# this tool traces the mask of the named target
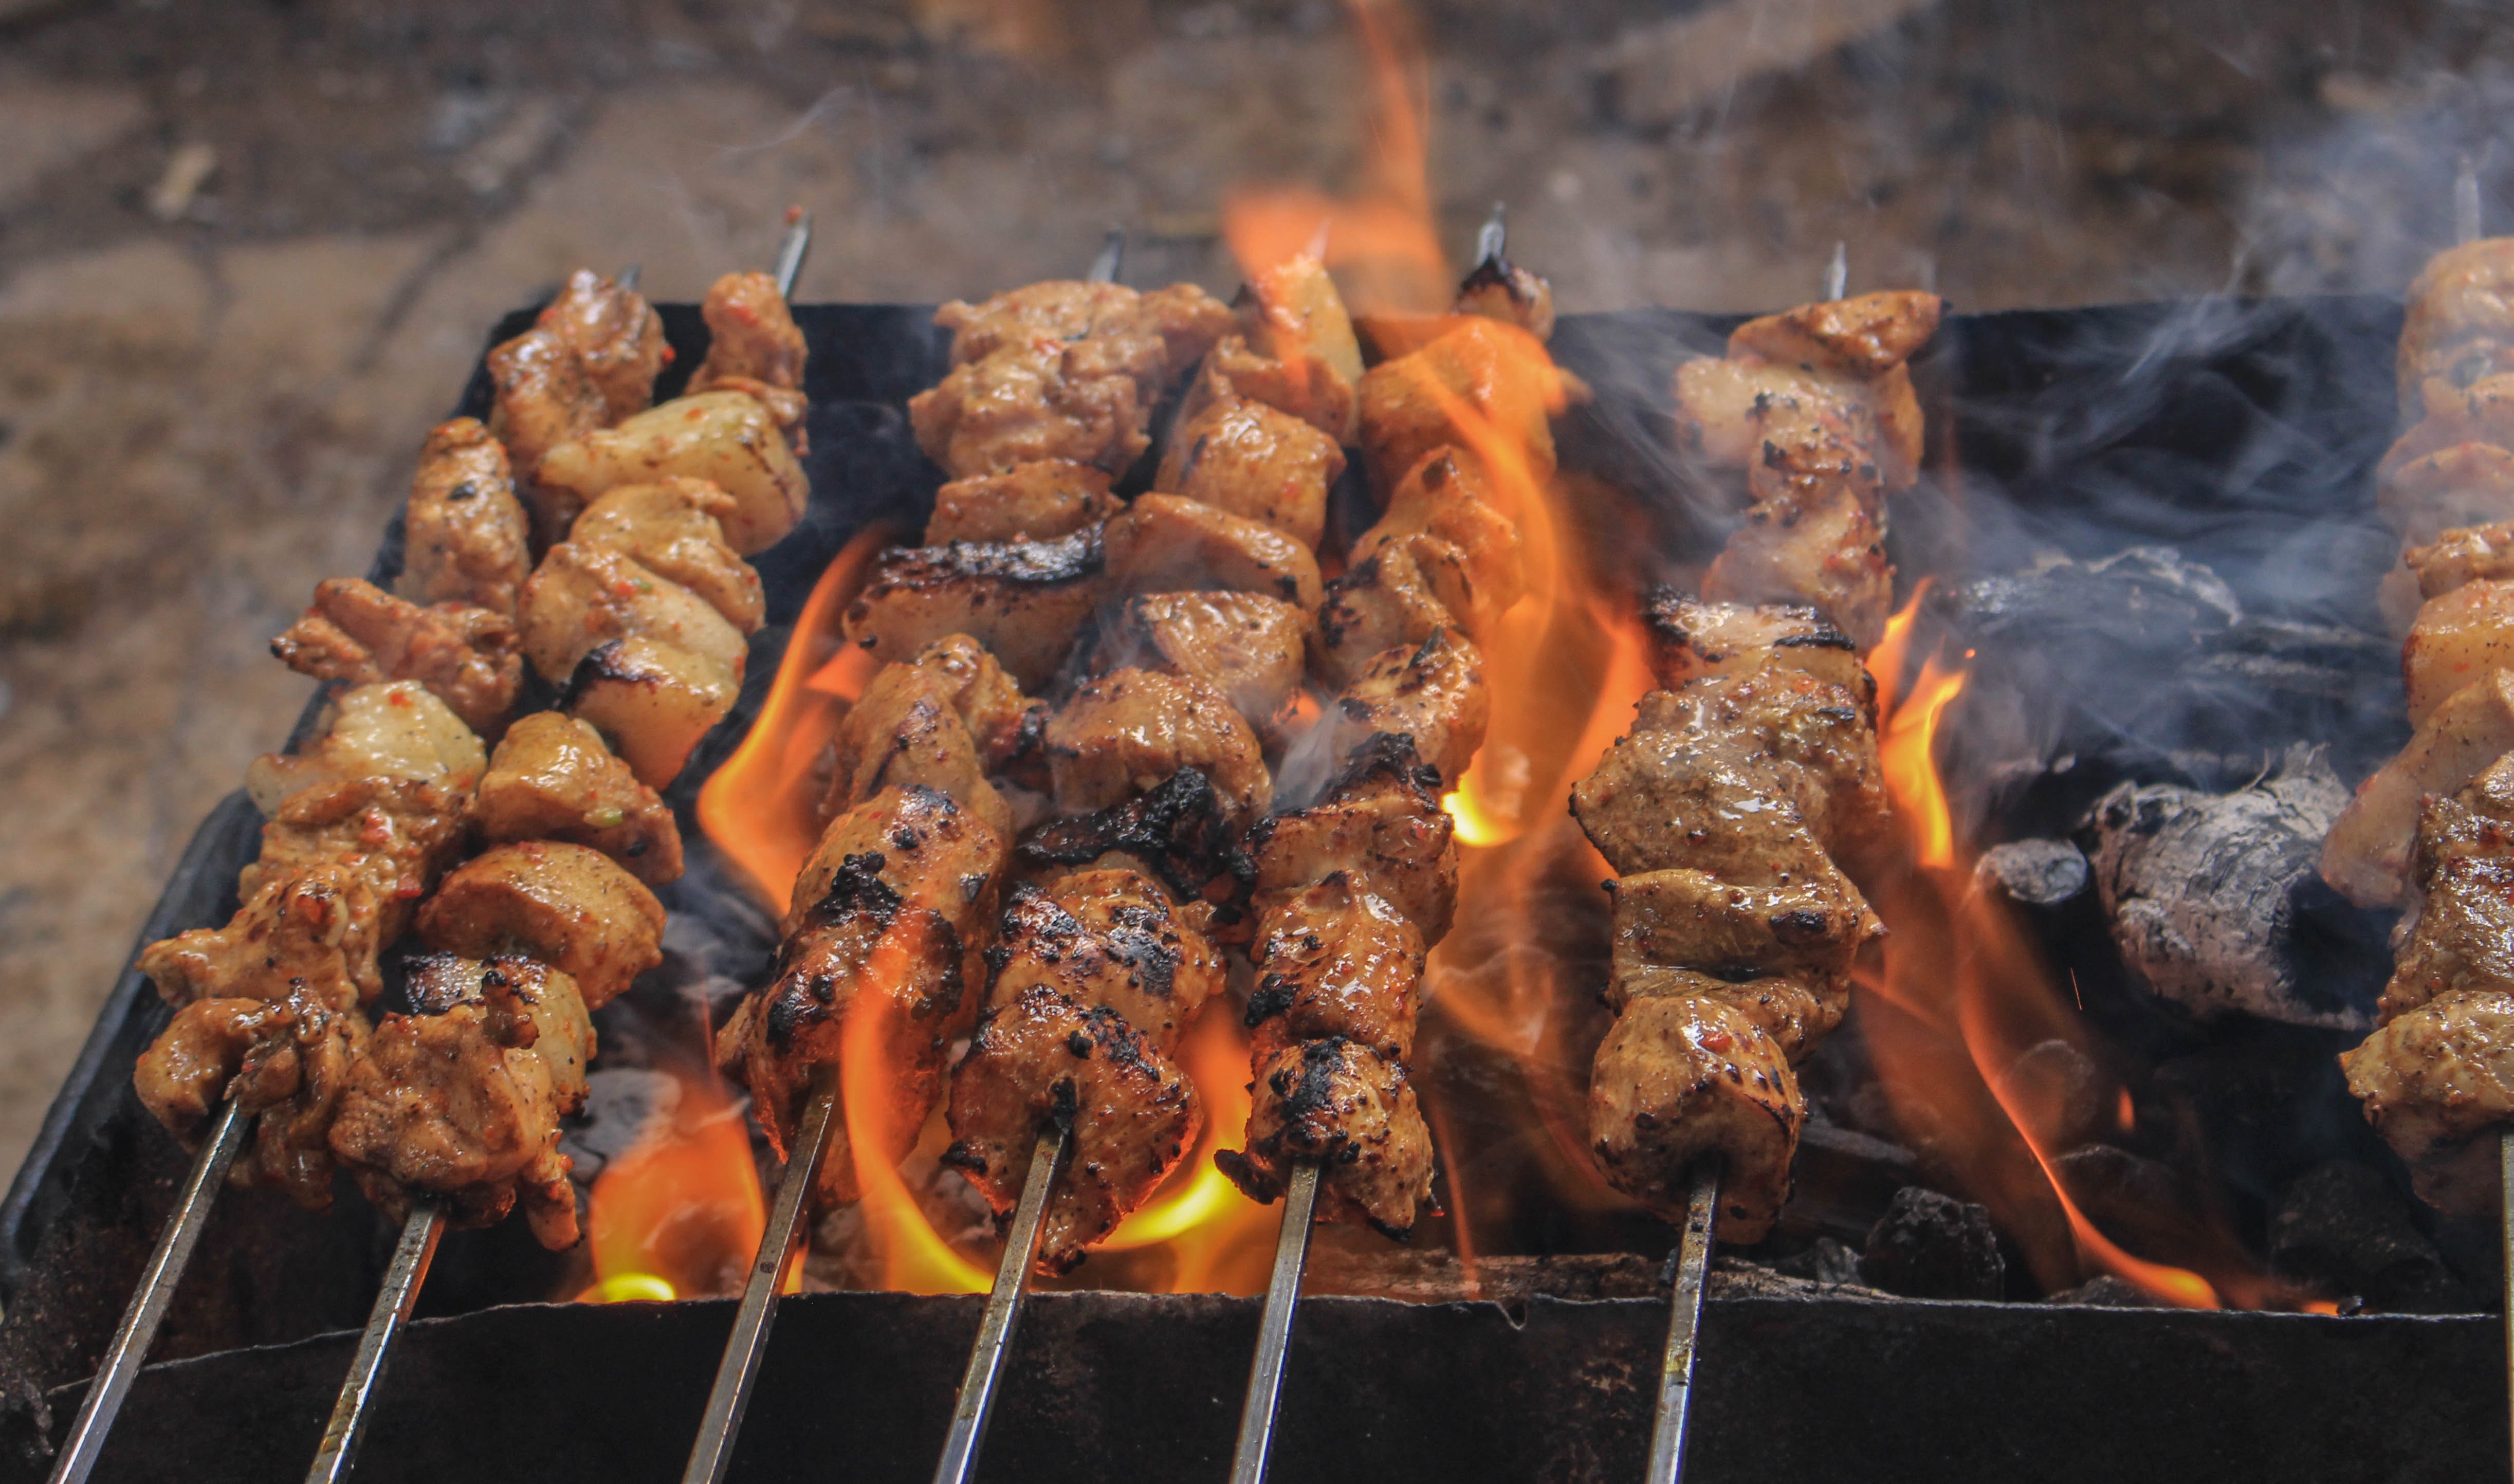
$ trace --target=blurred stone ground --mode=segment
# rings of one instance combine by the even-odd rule
[[[279,742],[309,689],[264,650],[321,575],[362,571],[426,427],[450,404],[491,320],[578,265],[642,262],[650,294],[688,299],[725,267],[764,262],[789,201],[819,216],[805,298],[934,301],[1076,270],[1111,223],[1135,232],[1130,280],[1236,280],[1217,239],[1219,202],[1241,181],[1340,182],[1358,166],[1366,74],[1338,5],[1122,0],[761,0],[757,3],[0,0],[0,1170],[14,1169],[182,841],[254,753]],[[1807,297],[1836,239],[1849,242],[1852,288],[1929,284],[1969,309],[2242,290],[2397,289],[2446,232],[2453,153],[2473,151],[2494,193],[2514,168],[2484,145],[2511,75],[2485,11],[2441,4],[1939,0],[1719,0],[1687,5],[1427,0],[1435,194],[1454,251],[1496,198],[1511,202],[1514,257],[1553,277],[1564,307],[1764,307]]]

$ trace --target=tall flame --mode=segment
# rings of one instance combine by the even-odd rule
[[[583,1297],[605,1301],[730,1295],[740,1290],[765,1225],[765,1208],[741,1109],[727,1103],[708,1081],[679,1076],[671,1108],[651,1118],[633,1144],[602,1169],[592,1188],[587,1239],[595,1280]]]

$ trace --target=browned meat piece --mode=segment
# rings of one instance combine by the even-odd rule
[[[1564,399],[1563,383],[1540,343],[1523,330],[1483,317],[1465,316],[1420,350],[1379,364],[1364,375],[1359,387],[1361,440],[1373,488],[1389,492],[1427,455],[1444,446],[1455,446],[1464,461],[1482,465],[1504,449],[1513,467],[1478,470],[1487,476],[1541,486],[1553,476],[1556,456],[1548,416]]]
[[[1483,677],[1481,657],[1472,644],[1445,627],[1435,629],[1420,645],[1385,650],[1362,668],[1327,707],[1321,721],[1328,756],[1342,758],[1373,735],[1410,736],[1417,754],[1452,787],[1461,779],[1484,739],[1490,712],[1490,696]]]
[[[239,897],[251,899],[265,883],[316,865],[335,865],[354,872],[371,886],[376,900],[378,944],[387,944],[405,929],[411,912],[463,847],[472,800],[466,790],[432,782],[368,776],[305,787],[285,798],[264,827],[259,858],[239,872]]]
[[[1732,981],[1691,969],[1652,967],[1612,982],[1606,1000],[1620,1013],[1636,1001],[1646,999],[1686,999],[1738,1014],[1771,1039],[1794,1066],[1839,1024],[1848,1006],[1848,984],[1810,978],[1764,976]]]
[[[538,327],[492,349],[486,360],[497,397],[488,428],[506,448],[512,468],[519,472],[518,489],[530,511],[536,545],[546,545],[562,539],[583,499],[545,487],[538,472],[542,461],[552,449],[605,425],[611,420],[606,399],[565,336],[553,328]]]
[[[462,418],[441,424],[430,432],[405,507],[406,561],[395,590],[415,603],[465,603],[512,618],[531,565],[528,520],[514,490],[506,450],[477,420]]]
[[[992,1003],[1002,1005],[1029,986],[1043,986],[1084,1008],[1113,1010],[1166,1056],[1207,1000],[1223,988],[1227,975],[1223,959],[1204,935],[1179,922],[1169,895],[1148,876],[1128,867],[1104,867],[1067,873],[1045,888],[1025,884],[1013,890],[993,953]]]
[[[2481,580],[2464,584],[2422,605],[2403,644],[2402,666],[2410,721],[2415,726],[2453,694],[2497,670],[2514,666],[2514,582]]]
[[[539,712],[520,719],[503,738],[481,782],[474,811],[481,836],[494,844],[545,838],[599,850],[651,887],[676,880],[683,871],[682,841],[672,814],[652,788],[638,782],[627,764],[609,751],[592,726],[561,712]]]
[[[967,635],[952,634],[934,641],[917,654],[912,663],[944,683],[960,717],[976,741],[989,773],[1014,768],[1036,756],[1043,746],[1047,709],[1043,702],[1025,698],[1012,678],[992,655]]]
[[[2404,550],[2404,565],[2414,575],[2421,597],[2432,600],[2475,581],[2514,581],[2514,522],[2500,521],[2485,525],[2446,530],[2432,541]]]
[[[845,635],[889,663],[908,661],[944,636],[963,633],[986,647],[1025,690],[1042,690],[1053,677],[1075,634],[1105,595],[1108,585],[1098,534],[1083,533],[1051,541],[994,544],[970,543],[887,550],[843,618]]]
[[[1112,477],[1104,470],[1065,460],[1047,460],[1020,464],[1003,472],[984,473],[948,482],[937,491],[934,511],[925,529],[924,543],[1035,541],[1068,536],[1108,519],[1124,507],[1108,493]]]
[[[2509,288],[2514,288],[2514,239],[2491,238],[2459,244],[2433,257],[2408,290],[2397,366],[2403,421],[2419,418],[2430,398],[2424,389],[2433,382],[2437,400],[2482,380],[2514,369],[2514,302],[2509,302]]]
[[[1673,379],[1680,443],[1700,452],[1713,466],[1746,470],[1750,492],[1763,499],[1811,478],[1853,479],[1873,515],[1877,495],[1909,487],[1916,477],[1926,429],[1907,372],[1898,366],[1873,379],[1845,371],[1768,362],[1748,354],[1724,359],[1699,359],[1679,365]],[[1758,472],[1768,459],[1770,471]]]
[[[1466,582],[1463,609],[1452,609],[1452,620],[1472,637],[1480,637],[1525,591],[1523,547],[1516,526],[1492,503],[1477,465],[1459,458],[1454,449],[1442,448],[1425,456],[1398,484],[1380,520],[1358,540],[1351,554],[1354,564],[1365,563],[1390,547],[1410,545],[1409,537],[1430,537],[1453,550]]]
[[[359,684],[414,679],[439,698],[472,730],[493,735],[503,726],[521,682],[522,664],[512,620],[490,610],[450,602],[422,607],[358,579],[330,579],[317,583],[313,603],[299,622],[271,642],[272,653],[290,667],[314,678]]]
[[[674,355],[666,341],[661,320],[641,296],[587,269],[578,269],[537,319],[538,328],[556,332],[572,347],[606,405],[605,422],[616,422],[649,407],[655,379]]]
[[[1787,879],[1753,885],[1733,884],[1702,870],[1678,868],[1637,872],[1605,884],[1613,899],[1609,1000],[1616,1003],[1655,995],[1703,992],[1691,977],[1698,974],[1740,983],[1778,976],[1799,981],[1827,1006],[1831,1017],[1813,1029],[1816,1037],[1828,1032],[1845,1006],[1853,963],[1863,949],[1885,938],[1885,928],[1856,888],[1827,860],[1817,858]],[[1795,1061],[1813,1045],[1782,1036],[1784,1050]]]
[[[976,306],[957,301],[945,304],[935,316],[936,324],[953,332],[953,363],[962,365],[1041,340],[1055,340],[1087,346],[1087,368],[1092,375],[1120,374],[1156,382],[1190,365],[1235,325],[1229,309],[1194,285],[1180,284],[1147,294],[1110,283],[1059,280],[1034,283],[996,296]]]
[[[943,1160],[961,1170],[1001,1220],[1008,1220],[1027,1181],[1037,1134],[1052,1118],[1070,1118],[1072,1146],[1061,1183],[1051,1194],[1034,1260],[1035,1270],[1048,1276],[1070,1271],[1131,1212],[1143,1205],[1196,1142],[1203,1116],[1194,1086],[1159,1048],[1112,1008],[1094,1007],[1034,981],[998,998],[979,1023],[966,1057],[952,1072],[951,1123],[954,1138]]]
[[[887,1147],[858,1152],[846,1128],[834,1129],[816,1192],[824,1203],[856,1199],[858,1157],[900,1160],[909,1150],[941,1093],[944,1063],[952,1040],[967,1029],[978,999],[963,988],[985,971],[978,953],[985,925],[992,921],[1006,847],[1000,838],[944,794],[913,785],[886,791],[832,821],[797,880],[774,981],[742,1005],[717,1034],[717,1064],[750,1091],[755,1113],[781,1156],[788,1151],[818,1067],[839,1075],[849,1027],[859,1017],[873,1017],[859,1032],[887,1074],[883,1086],[855,1093],[876,1112]]]
[[[335,1110],[369,1041],[369,1023],[356,1008],[333,1009],[302,990],[282,1000],[208,999],[185,1004],[141,1057],[134,1070],[134,1085],[144,1106],[188,1147],[194,1147],[216,1106],[230,1094],[256,1119],[252,1148],[230,1171],[230,1184],[278,1190],[303,1207],[318,1211],[330,1205],[334,1168],[327,1138]]]
[[[692,393],[626,420],[613,427],[588,430],[550,448],[536,468],[535,481],[554,512],[565,517],[545,536],[549,541],[564,539],[577,512],[610,490],[625,485],[651,485],[678,476],[710,482],[731,498],[734,505],[719,516],[726,541],[740,554],[753,554],[777,543],[801,516],[809,498],[809,481],[770,411],[742,390],[721,389]]]
[[[2377,487],[2377,508],[2405,543],[2414,545],[2437,541],[2445,531],[2514,520],[2514,452],[2494,443],[2474,441],[2453,442],[2406,458],[2402,451],[2413,444],[2436,441],[2423,423],[2401,441],[2386,459]]]
[[[1491,318],[1521,328],[1541,341],[1549,339],[1556,320],[1553,297],[1548,280],[1494,256],[1481,261],[1463,280],[1454,307],[1456,313]]]
[[[551,548],[525,586],[519,623],[523,650],[538,672],[552,683],[565,683],[588,654],[612,639],[642,638],[692,654],[738,683],[748,660],[748,646],[742,631],[704,598],[615,548],[569,541]]]
[[[1814,605],[1853,639],[1863,652],[1881,640],[1891,606],[1892,572],[1883,548],[1881,529],[1849,492],[1838,492],[1794,520],[1786,510],[1761,504],[1749,512],[1746,525],[1733,535],[1703,580],[1702,594],[1709,601],[1750,604],[1802,602]]]
[[[437,951],[486,959],[518,953],[567,974],[588,1010],[598,1009],[628,987],[636,976],[659,963],[666,912],[650,891],[606,856],[585,847],[550,840],[498,845],[449,873],[419,913],[420,938]]]
[[[1589,1127],[1594,1156],[1605,1181],[1662,1219],[1682,1223],[1688,1204],[1688,1172],[1695,1158],[1714,1154],[1723,1159],[1717,1234],[1720,1241],[1752,1244],[1766,1235],[1790,1188],[1790,1166],[1805,1112],[1802,1095],[1781,1045],[1735,1005],[1694,997],[1650,998],[1629,1003],[1598,1050],[1589,1099]]]
[[[702,303],[702,313],[711,335],[708,355],[691,380],[691,391],[709,390],[729,378],[754,381],[775,388],[800,390],[808,353],[805,338],[792,319],[790,306],[769,273],[753,271],[726,273],[711,285]]]
[[[1439,807],[1438,775],[1420,760],[1408,739],[1381,735],[1366,742],[1310,808],[1269,816],[1249,832],[1246,850],[1255,862],[1255,901],[1261,912],[1342,870],[1358,876],[1363,889],[1391,903],[1421,935],[1427,947],[1438,943],[1450,926],[1458,885],[1452,819]]]
[[[2362,783],[2327,837],[2319,870],[2327,882],[2361,906],[2398,905],[2408,887],[2411,855],[2424,798],[2455,792],[2514,747],[2514,675],[2501,670],[2449,698],[2432,711],[2401,752]]]
[[[1282,1193],[1296,1162],[1315,1161],[1321,1165],[1319,1219],[1365,1223],[1393,1238],[1407,1236],[1420,1214],[1435,1209],[1431,1188],[1433,1152],[1430,1136],[1402,1067],[1356,1042],[1339,1037],[1289,1045],[1256,1071],[1245,1151],[1218,1151],[1216,1164],[1251,1198],[1267,1204]]]
[[[1310,550],[1276,529],[1195,501],[1167,495],[1145,494],[1105,526],[1107,570],[1119,592],[1160,592],[1192,589],[1244,591],[1270,596],[1315,614],[1322,598],[1319,570]]]
[[[1698,869],[1734,884],[1762,884],[1807,871],[1817,854],[1855,854],[1883,834],[1888,807],[1877,761],[1875,739],[1852,694],[1799,672],[1769,670],[1745,677],[1712,676],[1677,690],[1650,692],[1639,705],[1634,728],[1573,790],[1572,809],[1584,830],[1620,874],[1675,868]]]
[[[442,1198],[453,1225],[481,1227],[503,1219],[520,1199],[537,1239],[553,1251],[574,1245],[578,1235],[569,1158],[559,1152],[560,1117],[581,1105],[588,1090],[583,1066],[593,1051],[593,1033],[583,1002],[566,974],[525,958],[500,957],[484,963],[445,954],[416,960],[411,981],[418,1015],[386,1015],[357,1065],[330,1128],[329,1143],[373,1205],[398,1222],[419,1193]]]
[[[1303,255],[1254,274],[1238,316],[1240,333],[1220,340],[1206,361],[1199,386],[1219,383],[1241,396],[1303,419],[1341,445],[1354,443],[1358,433],[1357,389],[1363,371],[1360,350],[1351,317],[1331,277],[1318,259]]]
[[[833,765],[820,814],[831,818],[891,787],[912,784],[928,786],[958,801],[998,836],[1010,838],[1013,824],[1009,805],[988,781],[986,763],[978,743],[956,710],[950,680],[916,663],[893,663],[878,671],[841,721],[832,742]]]
[[[2379,1004],[2385,1020],[2451,992],[2514,985],[2514,756],[2509,754],[2453,795],[2425,800],[2414,853],[2415,912],[2394,939],[2398,949],[2395,971]]]
[[[1216,395],[1261,404],[1297,419],[1340,444],[1358,436],[1357,386],[1316,356],[1297,356],[1289,362],[1256,350],[1242,335],[1223,337],[1204,362],[1182,414],[1201,413]]]
[[[1644,615],[1652,645],[1651,669],[1660,686],[1671,689],[1710,674],[1749,674],[1771,665],[1800,671],[1853,692],[1873,711],[1875,683],[1850,638],[1810,606],[1787,604],[1754,606],[1699,601],[1671,586],[1657,586],[1647,594]]]
[[[562,700],[566,710],[593,726],[641,782],[658,789],[671,783],[698,743],[731,709],[739,696],[739,676],[705,656],[638,635],[602,644],[586,655],[570,677]]]
[[[721,522],[735,515],[734,500],[705,480],[671,477],[657,484],[619,486],[604,493],[581,513],[569,534],[572,546],[615,550],[700,596],[744,635],[757,631],[765,616],[762,586],[756,572],[726,542]]]
[[[1254,1033],[1251,1064],[1266,1065],[1294,1043],[1342,1037],[1369,1049],[1391,1063],[1403,1065],[1413,1045],[1425,953],[1422,936],[1389,902],[1369,893],[1352,871],[1336,871],[1312,886],[1277,901],[1268,910],[1249,957],[1260,978],[1247,1002],[1246,1021]]]
[[[297,755],[264,754],[248,766],[247,788],[264,813],[272,814],[291,793],[316,784],[369,778],[402,779],[439,783],[467,795],[485,769],[487,756],[479,740],[445,704],[414,680],[356,686],[338,695],[324,710],[320,740]]]
[[[1129,599],[1116,622],[1104,627],[1092,662],[1097,673],[1132,665],[1197,678],[1223,695],[1252,726],[1264,726],[1295,693],[1302,679],[1309,620],[1296,606],[1254,592],[1167,592]]]
[[[1203,773],[1232,804],[1234,823],[1242,827],[1266,813],[1273,789],[1260,745],[1248,724],[1222,695],[1194,677],[1128,668],[1088,681],[1047,724],[1046,746],[1057,810],[1066,814],[1088,814],[1153,788],[1184,768]]]
[[[373,885],[352,866],[333,862],[263,879],[224,927],[193,930],[148,944],[136,964],[169,1004],[179,1006],[209,998],[282,1001],[299,991],[335,1010],[352,1008],[382,992],[376,956],[385,944],[377,930],[381,903]]]
[[[1017,850],[1024,866],[1056,874],[1051,867],[1139,868],[1157,876],[1175,896],[1183,921],[1205,932],[1236,931],[1245,920],[1236,908],[1203,900],[1212,888],[1230,889],[1246,864],[1236,849],[1239,839],[1230,824],[1231,804],[1199,771],[1182,771],[1151,791],[1090,816],[1051,820],[1030,832]]]
[[[1242,399],[1225,389],[1212,397],[1203,410],[1175,429],[1156,480],[1156,488],[1276,528],[1313,550],[1323,534],[1327,492],[1344,468],[1345,460],[1336,440],[1298,418],[1259,402]]]
[[[1353,683],[1382,654],[1391,649],[1411,649],[1444,628],[1460,626],[1459,614],[1474,611],[1475,596],[1461,551],[1441,539],[1418,534],[1381,545],[1374,554],[1355,564],[1326,586],[1311,647],[1312,667],[1323,684],[1340,689]]]
[[[1944,311],[1939,297],[1920,291],[1892,291],[1804,304],[1791,310],[1751,320],[1731,333],[1730,353],[1749,352],[1774,362],[1874,379],[1901,366],[1933,336]]]
[[[2340,1059],[2350,1092],[2364,1103],[2367,1117],[2410,1165],[2420,1198],[2451,1216],[2495,1215],[2499,1186],[2499,1129],[2514,1119],[2514,996],[2501,986],[2453,991],[2393,1020]]]
[[[1236,327],[1231,309],[1194,283],[1178,283],[1140,294],[1136,314],[1161,337],[1164,348],[1166,372],[1172,376],[1189,368],[1210,351],[1217,341]],[[1331,333],[1321,326],[1318,341],[1322,346]],[[1325,287],[1332,292],[1331,280]]]

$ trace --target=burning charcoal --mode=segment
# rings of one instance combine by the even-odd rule
[[[2050,1304],[2131,1308],[2159,1306],[2158,1302],[2129,1282],[2110,1274],[2100,1274],[2074,1288],[2049,1295],[2044,1302]]]
[[[1822,1284],[1837,1286],[1861,1283],[1861,1260],[1859,1255],[1830,1237],[1819,1237],[1807,1250],[1771,1263],[1773,1270],[1787,1276],[1801,1277]]]
[[[1863,1241],[1899,1191],[1922,1178],[1917,1158],[1903,1146],[1833,1124],[1819,1107],[1811,1107],[1792,1167],[1793,1193],[1782,1219],[1784,1227],[1798,1233],[1812,1231],[1853,1242]]]
[[[2473,1309],[2472,1297],[2453,1276],[2433,1244],[2416,1228],[2408,1205],[2389,1181],[2372,1167],[2334,1159],[2313,1169],[2287,1188],[2270,1220],[2269,1254],[2274,1270],[2330,1294],[2360,1296],[2373,1308],[2402,1312],[2457,1313]]]
[[[1858,1265],[1860,1280],[1869,1286],[1911,1298],[1995,1300],[2004,1294],[2005,1268],[1987,1208],[1913,1185],[1897,1192],[1884,1217],[1869,1235]]]
[[[2372,917],[2336,900],[2316,872],[2323,839],[2348,797],[2321,752],[2296,746],[2268,780],[2231,794],[2211,795],[2172,785],[2121,785],[2098,802],[2088,822],[2095,881],[2123,957],[2152,991],[2206,1021],[2238,1011],[2272,1021],[2351,1030],[2367,1029],[2389,963],[2384,940]]]
[[[2090,884],[2090,870],[2083,854],[2069,840],[2030,839],[1998,845],[1984,852],[1975,868],[1976,883],[1995,887],[2010,901],[2024,906],[2054,907],[2080,897]]]
[[[663,1072],[639,1068],[595,1069],[588,1074],[588,1094],[581,1113],[568,1120],[562,1132],[561,1148],[574,1162],[572,1179],[588,1187],[608,1162],[627,1152],[653,1118],[669,1116],[679,1102],[679,1086],[672,1077]]]
[[[2067,1041],[2055,1039],[2038,1043],[2016,1058],[2000,1075],[1997,1085],[1998,1100],[2013,1114],[2040,1148],[2067,1148],[2082,1143],[2094,1133],[2104,1113],[2104,1080],[2098,1068],[2083,1052]]]

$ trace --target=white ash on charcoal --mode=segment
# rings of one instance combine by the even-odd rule
[[[1861,1283],[1886,1292],[1910,1298],[1995,1301],[2005,1295],[2006,1267],[1987,1208],[1915,1185],[1897,1192],[1885,1215],[1869,1234],[1857,1264]]]
[[[2266,778],[2229,793],[2212,793],[2172,784],[2121,784],[2097,802],[2084,825],[2096,885],[2120,954],[2149,991],[2207,1023],[2236,1012],[2287,1023],[2361,1031],[2373,1025],[2373,1005],[2389,968],[2383,922],[2336,898],[2317,872],[2323,839],[2348,798],[2322,751],[2297,746]]]
[[[2035,1044],[2017,1057],[1995,1080],[1995,1094],[2040,1149],[2068,1149],[2092,1140],[2105,1116],[2105,1081],[2099,1068],[2086,1053],[2068,1041],[2055,1039]]]
[[[626,1153],[656,1120],[669,1120],[680,1104],[680,1083],[668,1073],[645,1067],[605,1067],[588,1072],[588,1094],[582,1109],[563,1123],[560,1148],[572,1161],[571,1180],[588,1190],[606,1165]]]
[[[2090,864],[2076,845],[2068,840],[2038,838],[2002,843],[1984,851],[1975,867],[1975,885],[1996,891],[2013,904],[2032,908],[2056,909],[2083,898],[2092,883]]]
[[[2410,1204],[2390,1179],[2371,1166],[2333,1159],[2314,1168],[2288,1187],[2270,1218],[2268,1254],[2273,1272],[2325,1294],[2344,1296],[2342,1310],[2433,1313],[2468,1313],[2481,1306],[2418,1225]]]

